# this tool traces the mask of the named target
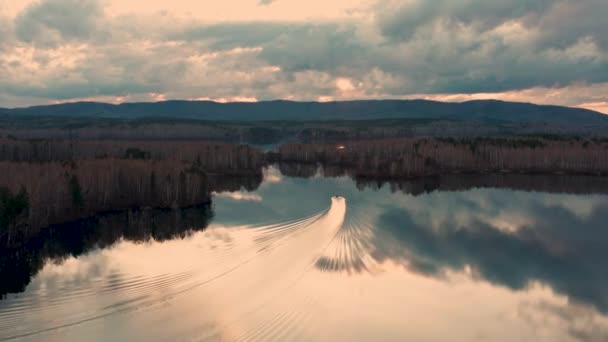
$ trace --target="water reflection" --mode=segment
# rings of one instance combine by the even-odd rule
[[[70,223],[53,226],[43,231],[25,244],[17,248],[4,248],[0,254],[0,296],[4,297],[7,293],[14,293],[23,292],[32,279],[48,261],[58,264],[71,257],[77,257],[96,249],[108,248],[120,241],[124,240],[140,243],[155,241],[160,242],[173,239],[182,239],[206,228],[213,216],[212,208],[208,205],[177,209],[154,209],[132,210],[108,213]]]
[[[397,207],[385,209],[376,220],[374,233],[369,243],[372,247],[370,254],[378,263],[388,259],[404,264],[412,270],[434,276],[440,276],[448,269],[459,271],[469,268],[478,278],[518,290],[526,289],[534,280],[549,285],[553,290],[567,295],[572,300],[592,305],[604,312],[608,312],[608,275],[604,261],[607,255],[608,233],[605,228],[608,217],[608,202],[595,206],[588,217],[581,218],[561,207],[539,205],[531,209],[538,214],[532,218],[533,223],[520,226],[514,231],[505,231],[491,223],[474,220],[465,226],[449,221],[441,222],[432,229],[416,221],[408,211]]]
[[[517,290],[525,289],[535,282],[546,284],[556,291],[567,295],[571,300],[589,304],[604,312],[608,312],[608,273],[604,271],[608,236],[605,224],[608,220],[608,197],[552,196],[547,194],[484,190],[469,190],[469,192],[437,193],[415,202],[408,198],[387,199],[370,196],[378,201],[370,205],[371,197],[363,204],[352,208],[334,246],[334,257],[323,257],[316,266],[325,271],[363,272],[373,270],[386,261],[401,264],[411,271],[434,277],[443,277],[447,271],[471,272],[476,278]],[[552,182],[557,185],[554,191],[581,192],[600,191],[601,187],[592,187],[593,180],[603,183],[604,179],[590,177],[574,178],[558,176],[536,185],[543,188]],[[460,180],[457,184],[495,187],[488,179],[511,182],[510,187],[522,187],[527,190],[534,183],[519,174],[512,177],[482,177],[482,182],[474,183],[469,179]],[[439,188],[462,189],[449,177],[439,183]],[[426,191],[410,191],[413,187],[404,187],[406,193],[420,194],[436,191],[434,187],[425,187]],[[395,192],[394,183],[388,189]]]
[[[173,211],[164,223],[181,227],[172,232],[143,218],[131,229],[116,224],[116,231],[98,228],[84,229],[76,244],[69,241],[78,232],[56,230],[40,240],[37,253],[56,261],[34,267],[38,273],[19,296],[10,295],[0,303],[0,336],[53,340],[96,338],[127,340],[351,340],[489,340],[602,341],[608,337],[608,275],[605,271],[608,235],[604,228],[608,213],[608,196],[602,194],[605,180],[592,177],[527,177],[520,175],[470,176],[390,183],[354,181],[341,170],[318,170],[316,166],[283,165],[268,170],[260,187],[227,186],[213,198],[213,208],[179,216],[186,225],[171,220]],[[29,270],[43,258],[27,257],[12,271]],[[125,215],[116,222],[130,219]],[[26,255],[27,248],[16,254]]]
[[[332,165],[289,163],[283,162],[277,165],[281,173],[286,176],[303,178],[324,177],[348,177],[355,182],[359,190],[371,189],[376,190],[386,186],[393,192],[401,192],[406,194],[419,195],[436,191],[464,191],[477,188],[494,188],[541,192],[556,193],[587,194],[608,194],[608,177],[579,175],[541,174],[498,173],[482,174],[449,174],[419,178],[387,179],[368,177],[359,177],[354,169]]]

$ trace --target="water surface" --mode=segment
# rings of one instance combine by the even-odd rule
[[[5,296],[0,302],[0,339],[60,341],[73,340],[208,340],[253,341],[330,340],[343,341],[471,341],[476,340],[603,341],[608,339],[608,226],[608,195],[566,194],[561,186],[555,194],[546,185],[541,192],[494,188],[457,187],[457,191],[412,191],[406,186],[354,183],[350,178],[288,177],[270,168],[258,190],[215,193],[212,206],[159,212],[133,212],[108,215],[50,230],[3,261],[1,274],[10,274],[10,281],[0,279]]]

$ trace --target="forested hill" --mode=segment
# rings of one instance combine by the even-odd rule
[[[37,116],[116,118],[130,119],[135,118],[166,118],[235,121],[266,121],[285,120],[289,121],[340,120],[407,119],[436,119],[493,123],[543,123],[563,125],[608,125],[608,116],[587,109],[487,100],[472,101],[460,103],[451,103],[421,100],[377,100],[330,102],[297,102],[277,100],[252,103],[220,103],[208,101],[170,101],[151,103],[126,103],[117,105],[105,103],[83,102],[9,109],[0,108],[0,115]]]

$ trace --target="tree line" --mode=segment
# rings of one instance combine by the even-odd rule
[[[212,191],[235,191],[243,187],[250,190],[255,189],[261,183],[264,155],[260,150],[244,145],[202,142],[198,141],[117,141],[25,140],[8,139],[0,141],[0,245],[8,245],[26,240],[48,225],[61,223],[94,215],[100,212],[144,207],[163,208],[190,206],[209,202]]]
[[[601,138],[504,137],[478,138],[426,138],[402,138],[344,142],[332,144],[307,144],[295,143],[282,145],[276,153],[269,155],[270,159],[274,161],[306,163],[320,163],[326,165],[348,166],[357,177],[377,177],[402,178],[428,176],[452,173],[481,173],[504,172],[534,173],[603,174],[608,173],[608,140]]]
[[[54,140],[44,139],[38,140],[0,139],[0,161],[33,162],[76,161],[97,159],[128,159],[188,162],[196,163],[198,167],[202,168],[208,172],[227,173],[248,173],[261,167],[264,160],[264,155],[259,149],[246,145],[208,142],[195,140],[191,141],[176,141],[120,140],[78,140],[66,139]]]

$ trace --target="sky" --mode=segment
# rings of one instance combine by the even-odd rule
[[[494,98],[505,100],[583,107],[608,113],[608,11],[608,0],[226,0],[219,1],[191,0],[0,0],[0,108],[88,100],[109,102],[154,101],[177,99],[226,101],[256,101],[276,99],[327,101],[356,99],[411,98],[451,101]]]

